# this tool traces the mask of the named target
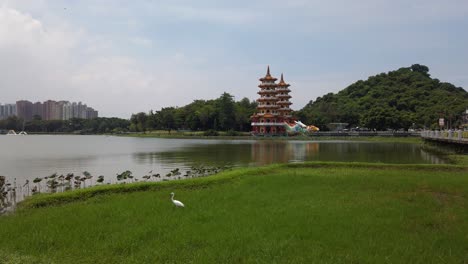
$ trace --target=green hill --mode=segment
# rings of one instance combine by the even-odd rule
[[[423,65],[415,64],[410,67],[404,68],[370,77],[365,81],[359,80],[336,94],[330,93],[311,101],[302,109],[295,113],[299,118],[308,123],[316,125],[326,130],[329,123],[338,122],[349,123],[350,127],[360,126],[378,130],[407,128],[434,128],[438,127],[438,118],[445,117],[447,126],[454,127],[460,125],[462,112],[468,107],[468,94],[463,88],[457,87],[449,83],[445,83],[430,77],[429,68]]]

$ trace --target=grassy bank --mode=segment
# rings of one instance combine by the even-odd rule
[[[104,186],[63,194],[36,196],[24,203],[16,213],[0,218],[0,260],[22,263],[164,263],[172,262],[183,263],[384,263],[463,263],[468,261],[468,168],[456,166],[361,164],[348,163],[310,163],[306,164],[275,165],[264,168],[240,169],[205,178],[159,183],[143,183],[114,186]],[[170,203],[169,194],[172,190],[176,193],[176,198],[185,203],[187,208],[176,208]]]

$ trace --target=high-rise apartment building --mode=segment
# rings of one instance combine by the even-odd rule
[[[26,100],[21,100],[16,102],[16,104],[10,104],[0,105],[0,120],[8,118],[10,116],[17,116],[27,121],[29,121],[36,117],[39,117],[44,120],[68,120],[72,118],[92,119],[98,117],[98,112],[85,104],[66,101],[58,101],[48,100],[43,103],[38,102],[34,103]]]
[[[48,100],[43,103],[43,107],[44,115],[42,118],[42,119],[47,120],[53,120],[55,115],[56,109],[56,102],[52,100]]]
[[[90,107],[87,107],[86,112],[86,119],[93,119],[98,117],[98,111],[97,111]]]
[[[62,119],[64,120],[68,120],[72,118],[73,118],[72,111],[72,104],[69,102],[67,102],[63,104],[62,109]]]
[[[39,102],[37,102],[33,104],[33,108],[32,113],[33,118],[36,117],[40,117],[42,120],[44,117],[44,111],[43,104]]]
[[[26,121],[28,121],[32,120],[33,112],[33,106],[32,102],[25,100],[21,100],[16,102],[16,115]]]
[[[16,114],[16,104],[9,104],[1,105],[0,103],[0,120],[5,119],[11,116],[15,116]]]

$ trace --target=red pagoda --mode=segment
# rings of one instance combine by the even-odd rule
[[[286,135],[285,122],[291,122],[291,107],[290,109],[291,102],[289,102],[290,96],[289,84],[285,83],[282,73],[280,83],[276,83],[277,79],[271,76],[269,67],[268,65],[266,76],[259,79],[262,83],[258,86],[261,90],[257,93],[261,96],[257,100],[258,104],[257,111],[251,118],[252,134],[257,135],[269,136]]]

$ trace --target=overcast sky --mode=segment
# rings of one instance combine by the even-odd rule
[[[99,110],[100,116],[129,118],[132,113],[169,106],[182,106],[196,99],[213,99],[226,92],[235,96],[236,100],[246,97],[252,100],[257,98],[258,78],[265,76],[266,66],[270,65],[272,74],[278,78],[283,71],[286,81],[291,84],[293,109],[300,109],[309,101],[330,92],[337,92],[359,79],[418,63],[428,66],[432,76],[464,88],[468,88],[468,1],[464,0],[341,0],[238,0],[234,1],[202,0],[193,1],[175,0],[136,1],[102,0],[0,0],[0,103],[11,103],[21,99],[33,101],[56,100],[82,101]]]

